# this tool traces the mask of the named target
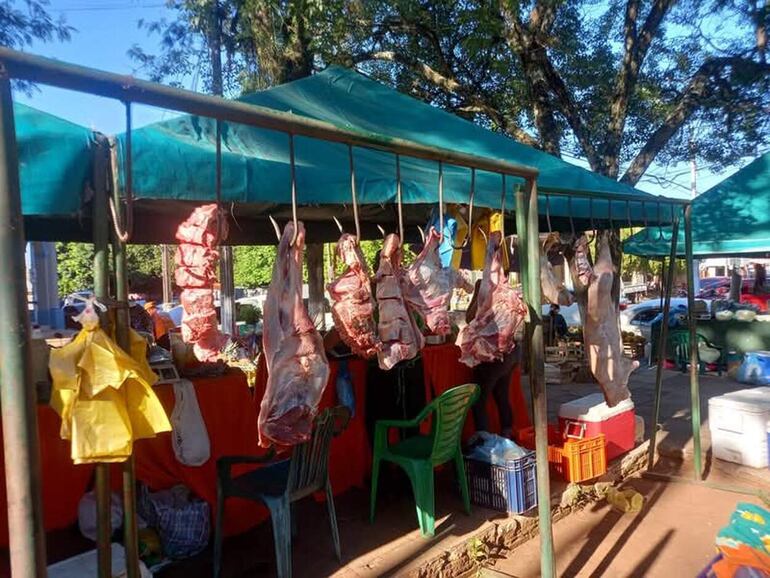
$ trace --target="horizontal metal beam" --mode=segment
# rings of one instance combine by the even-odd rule
[[[644,193],[640,194],[635,194],[599,192],[581,191],[579,193],[566,191],[555,191],[549,190],[540,194],[541,201],[546,197],[554,197],[559,196],[564,197],[596,199],[602,201],[610,201],[621,206],[628,202],[636,204],[643,204],[652,208],[657,206],[658,204],[663,205],[687,206],[691,204],[691,200],[667,197]],[[604,216],[600,218],[608,218]]]
[[[71,64],[0,47],[0,61],[12,78],[29,81],[134,103],[138,103],[302,136],[379,150],[426,160],[441,161],[454,165],[525,178],[536,178],[539,171],[532,167],[467,154],[447,149],[427,146],[404,139],[389,137],[380,134],[340,128],[330,123],[247,103],[207,95],[137,79],[131,76],[116,74]]]

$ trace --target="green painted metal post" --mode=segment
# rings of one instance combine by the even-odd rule
[[[0,269],[3,275],[0,284],[0,403],[2,410],[2,421],[7,499],[11,574],[15,578],[41,578],[46,576],[45,536],[43,523],[39,445],[36,408],[36,392],[32,377],[29,341],[30,331],[27,307],[27,293],[24,256],[25,246],[16,137],[10,81],[3,66],[0,72]]]
[[[693,287],[694,269],[692,235],[692,224],[691,219],[692,205],[687,205],[684,210],[685,251],[687,282],[688,317],[690,348],[690,369],[691,411],[693,434],[693,445],[694,475],[696,480],[702,480],[701,421],[699,383],[699,355],[697,341],[697,322],[694,308],[695,302]]]
[[[515,192],[515,213],[517,237],[518,259],[520,270],[520,281],[525,296],[528,289],[528,278],[526,234],[527,226],[527,216],[528,210],[526,194],[521,186],[517,186]]]
[[[93,166],[92,177],[94,194],[93,203],[94,280],[94,296],[101,301],[109,297],[109,249],[108,180],[109,145],[104,137],[98,137],[93,146]],[[95,478],[97,505],[97,546],[98,574],[99,578],[110,578],[112,574],[111,553],[111,503],[110,470],[109,464],[97,464],[95,470]]]
[[[648,454],[647,470],[651,470],[654,464],[662,388],[662,379],[665,362],[666,348],[668,333],[668,321],[670,309],[670,302],[674,276],[676,266],[677,244],[679,229],[679,216],[677,212],[672,225],[672,241],[664,289],[663,317],[659,334],[655,389],[655,396],[652,419],[650,424],[651,432]]]
[[[544,371],[544,351],[541,302],[540,270],[539,213],[537,187],[535,180],[531,179],[527,182],[526,203],[528,207],[526,223],[526,250],[527,290],[525,295],[529,312],[530,359],[529,378],[532,395],[533,414],[536,439],[536,446],[539,529],[541,541],[541,576],[545,578],[554,578],[556,574],[553,543],[548,452],[547,423],[547,398]]]
[[[122,480],[124,515],[124,543],[127,573],[128,578],[140,578],[139,563],[138,533],[136,515],[135,472],[135,464],[133,454],[124,462],[122,470]],[[113,251],[115,262],[115,289],[118,306],[116,318],[116,338],[118,345],[126,351],[130,351],[128,296],[128,280],[126,267],[126,243],[113,235]],[[129,220],[122,215],[119,186],[115,186],[113,194],[119,226]],[[126,186],[130,191],[131,183],[131,163],[126,162]],[[130,147],[130,136],[126,142],[126,146]],[[130,134],[130,123],[126,134]],[[126,112],[129,117],[131,112]]]

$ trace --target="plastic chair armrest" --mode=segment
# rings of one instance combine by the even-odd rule
[[[260,464],[267,463],[273,460],[277,454],[274,446],[271,446],[265,454],[257,456],[253,455],[231,455],[222,457],[217,460],[217,468],[219,472],[225,474],[229,477],[230,470],[233,465],[240,464]]]

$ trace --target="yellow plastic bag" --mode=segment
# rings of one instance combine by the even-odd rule
[[[631,488],[620,490],[611,486],[607,492],[607,501],[613,508],[623,513],[637,513],[641,511],[644,501],[643,495]]]
[[[154,436],[158,433],[171,430],[170,422],[151,386],[157,379],[146,360],[146,341],[131,330],[131,357],[117,345],[107,334],[96,326],[82,330],[70,344],[51,352],[49,367],[53,380],[51,406],[62,417],[61,438],[71,440],[71,457],[75,463],[124,461],[131,455],[134,440]]]

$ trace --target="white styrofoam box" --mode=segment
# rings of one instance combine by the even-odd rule
[[[560,418],[578,421],[595,422],[605,421],[615,416],[634,409],[634,404],[631,398],[626,399],[611,408],[606,403],[603,393],[595,393],[561,405],[558,414]]]
[[[767,424],[770,419],[770,387],[755,387],[725,394],[709,399],[709,424],[712,441],[712,451],[715,458],[756,468],[768,467],[768,453]]]

